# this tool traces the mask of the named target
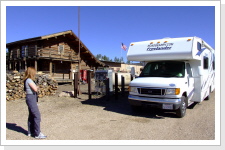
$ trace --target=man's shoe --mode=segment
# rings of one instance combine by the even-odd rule
[[[41,133],[37,136],[34,137],[37,139],[44,139],[48,137]]]
[[[31,137],[35,137],[33,133],[28,133],[27,137],[28,136]]]

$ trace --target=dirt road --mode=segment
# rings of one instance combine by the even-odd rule
[[[127,96],[121,97],[116,101],[112,95],[111,100],[100,99],[97,95],[92,96],[92,100],[88,100],[88,95],[84,93],[79,98],[63,97],[58,97],[59,93],[64,90],[69,91],[73,90],[73,86],[69,85],[60,85],[56,95],[42,98],[39,99],[39,107],[42,119],[41,126],[42,132],[48,136],[46,140],[215,140],[215,92],[211,93],[211,99],[196,105],[191,108],[187,109],[187,115],[183,118],[177,118],[174,112],[165,112],[155,109],[145,109],[139,113],[133,113],[127,100]],[[33,138],[27,136],[27,120],[28,112],[25,100],[18,100],[14,101],[6,102],[6,140],[36,140]],[[87,85],[82,85],[81,88],[84,92]]]

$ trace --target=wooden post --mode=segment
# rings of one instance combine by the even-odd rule
[[[18,71],[20,71],[21,67],[21,61],[19,61],[18,64]]]
[[[14,66],[14,70],[17,70],[17,62],[15,60]]]
[[[51,48],[49,51],[49,58],[51,58]]]
[[[131,75],[131,82],[133,79],[133,75],[131,73],[130,77]]]
[[[26,59],[27,55],[27,48],[24,48],[24,56]]]
[[[90,100],[92,95],[91,90],[91,72],[93,72],[89,70],[88,69],[87,74],[88,88],[88,92],[89,98]]]
[[[124,82],[125,79],[123,75],[121,75],[121,88],[122,96],[124,96],[125,90],[125,80]]]
[[[50,61],[49,66],[49,70],[51,77],[52,75],[52,61]]]
[[[39,55],[38,54],[37,52],[38,52],[37,48],[37,44],[35,44],[35,56]]]
[[[110,93],[109,82],[109,78],[107,78],[106,81],[106,95],[108,101],[110,98]]]
[[[25,57],[25,70],[27,70],[27,61]]]
[[[118,100],[118,73],[115,73],[115,99]]]
[[[78,92],[78,73],[76,71],[74,74],[74,98],[77,98]]]
[[[10,60],[9,63],[9,67],[8,65],[9,69],[10,71],[12,67],[12,64]]]
[[[72,77],[73,73],[73,63],[71,61],[70,68],[71,68],[70,71],[70,78],[68,79],[70,79],[74,78]]]
[[[37,67],[38,69],[37,64],[37,60],[35,60],[34,64],[35,62],[35,69],[37,72]]]

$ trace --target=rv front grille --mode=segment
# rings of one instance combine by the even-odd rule
[[[144,88],[138,88],[138,93],[140,94],[155,95],[165,95],[165,89],[158,89]]]

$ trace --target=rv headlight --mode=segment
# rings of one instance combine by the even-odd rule
[[[168,88],[170,89],[166,89],[166,95],[179,95],[180,93],[180,88]]]
[[[129,87],[129,92],[137,93],[137,87]]]

